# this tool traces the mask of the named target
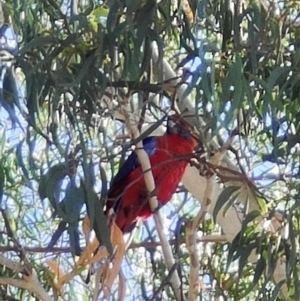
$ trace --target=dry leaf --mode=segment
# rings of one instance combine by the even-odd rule
[[[64,274],[60,268],[57,262],[53,260],[48,260],[50,261],[46,261],[46,264],[50,267],[51,271],[55,274],[57,280],[57,284],[54,280],[53,282],[53,286],[54,286],[56,290],[60,292],[60,294],[63,294],[64,292],[63,288],[59,283],[64,276]]]
[[[96,249],[98,248],[99,244],[98,240],[96,238],[90,243],[89,243],[82,253],[77,262],[76,265],[71,271],[60,278],[57,284],[57,287],[61,288],[64,284],[69,282],[71,280],[77,275],[80,274],[83,269],[84,271],[85,266],[89,265],[91,262],[95,262],[94,257],[93,255]]]
[[[89,243],[82,253],[76,264],[78,266],[84,266],[90,263],[90,261],[93,256],[96,249],[98,248],[99,244],[98,240],[95,237],[92,242]]]
[[[120,271],[119,275],[118,292],[118,300],[122,301],[125,300],[126,294],[126,280],[122,272]]]
[[[189,1],[187,0],[181,0],[181,3],[180,3],[182,10],[183,10],[186,17],[190,23],[192,23],[194,19],[194,15],[192,10],[189,4]]]
[[[83,220],[82,228],[83,230],[83,234],[84,232],[86,242],[88,242],[90,237],[91,231],[91,227],[90,220],[88,216],[89,215],[86,215]]]
[[[57,279],[58,280],[64,276],[64,274],[61,270],[59,266],[56,261],[52,260],[48,260],[50,261],[46,261],[46,263],[50,268],[55,275]]]
[[[119,273],[125,252],[125,245],[122,231],[113,223],[111,230],[111,240],[113,247],[114,245],[115,252],[111,262],[112,266],[110,269],[110,262],[108,261],[102,266],[102,270],[101,275],[104,291],[105,296],[108,296],[112,285],[114,281]],[[94,263],[104,259],[108,259],[109,255],[105,247],[104,247],[94,255],[95,252],[99,246],[98,238],[94,238],[94,240],[88,244],[84,250],[76,263],[76,266],[67,274],[63,274],[58,278],[58,282],[56,286],[60,291],[63,285],[71,280],[82,271],[83,271],[86,266]]]
[[[114,281],[118,275],[120,271],[121,266],[125,252],[125,244],[122,231],[119,228],[115,223],[113,223],[111,229],[111,239],[112,243],[115,248],[115,252],[114,256],[112,260],[112,268],[108,269],[104,281],[104,296],[107,298],[110,294],[111,288],[113,284]]]

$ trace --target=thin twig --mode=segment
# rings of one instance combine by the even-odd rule
[[[199,225],[204,218],[210,207],[212,198],[214,191],[216,185],[218,185],[216,179],[216,174],[213,174],[207,178],[205,190],[204,195],[204,200],[201,207],[200,211],[191,223],[187,223],[186,232],[186,241],[189,252],[190,258],[190,268],[189,283],[188,300],[191,301],[197,300],[199,293],[200,286],[199,285],[199,271],[200,267],[199,263],[197,242],[197,229]],[[210,161],[212,165],[219,165],[221,162],[226,152],[227,147],[224,147],[211,158],[210,157]]]
[[[0,284],[5,285],[13,285],[11,286],[22,288],[29,291],[34,293],[41,301],[53,301],[53,300],[43,288],[37,279],[37,277],[31,277],[31,280],[29,281],[21,279],[17,279],[4,277],[0,277]]]
[[[18,249],[20,253],[20,259],[23,260],[26,268],[26,274],[29,275],[32,273],[32,266],[28,259],[27,258],[26,254],[16,238],[15,239],[14,234],[9,222],[9,220],[5,211],[3,208],[0,208],[0,211],[3,217],[8,237],[9,237],[14,244]],[[24,269],[24,273],[25,275],[25,271]]]
[[[20,263],[18,263],[1,255],[0,256],[0,265],[6,266],[8,268],[16,272],[24,274],[25,270],[26,272],[26,267]]]
[[[3,217],[6,230],[8,236],[14,244],[15,248],[20,254],[20,260],[24,262],[24,265],[13,261],[2,256],[0,256],[0,264],[6,266],[10,269],[17,272],[22,273],[24,279],[20,279],[8,278],[4,277],[0,278],[0,284],[9,284],[18,287],[26,289],[38,296],[40,300],[44,301],[48,301],[52,300],[39,281],[35,272],[32,267],[32,266],[27,257],[26,253],[16,238],[15,239],[14,233],[10,225],[9,220],[4,209],[0,208],[0,211]]]
[[[166,265],[169,271],[171,270],[175,263],[175,260],[172,253],[172,249],[171,246],[168,241],[167,238],[166,234],[164,233],[164,229],[165,227],[163,225],[161,216],[159,210],[154,216],[156,227],[162,246],[162,249]],[[172,287],[173,289],[177,300],[181,300],[182,299],[181,288],[181,282],[176,269],[176,271],[171,275],[170,283],[171,281]]]
[[[7,295],[7,293],[5,289],[1,289],[0,292],[0,300],[11,301],[22,301],[19,299],[17,299],[9,295]]]
[[[68,20],[66,15],[62,13],[61,9],[57,3],[53,0],[46,0],[46,3],[47,1],[49,5],[51,5],[60,16],[60,17],[63,21],[68,34],[69,34],[70,36],[71,32],[69,25]]]
[[[194,224],[193,222],[189,222],[186,226],[186,244],[189,252],[190,262],[189,284],[188,299],[189,301],[193,301],[196,300],[196,299],[199,294],[199,269],[200,267],[198,255],[198,250],[196,242],[196,231],[194,228]],[[201,210],[200,213],[202,213]]]
[[[137,142],[135,151],[141,165],[146,185],[149,195],[151,195],[155,190],[155,184],[152,172],[150,161],[148,156],[146,152],[143,147],[143,143],[141,139],[139,142]],[[130,99],[127,99],[127,104],[123,107],[122,112],[125,117],[125,122],[128,129],[131,135],[132,139],[138,139],[140,135],[137,125],[137,121],[133,114],[125,108],[129,106]],[[154,213],[158,207],[158,202],[156,196],[152,195],[149,200],[150,208]]]
[[[24,251],[28,253],[51,253],[56,254],[71,253],[71,248],[69,247],[55,247],[51,248],[45,247],[23,247]],[[206,242],[221,243],[226,242],[227,240],[225,235],[207,235],[199,237],[198,237],[196,241],[197,243],[202,242],[208,243]],[[129,249],[135,249],[143,247],[143,248],[148,249],[154,249],[161,246],[161,242],[159,241],[155,242],[151,242],[145,241],[146,242],[135,243],[131,243],[128,248]],[[11,246],[0,246],[0,253],[15,251],[15,252],[19,251],[19,249],[15,247]],[[172,245],[175,244],[179,243],[181,244],[185,243],[185,239],[186,238],[182,237],[178,240],[172,239],[167,242]]]
[[[151,299],[149,300],[153,301],[157,300],[157,298],[159,294],[163,289],[166,285],[168,285],[174,272],[175,272],[178,266],[178,262],[174,264],[171,270],[169,270],[169,272],[167,276],[163,280],[160,285],[155,291]]]
[[[157,197],[151,192],[155,192],[155,184],[152,172],[149,158],[145,150],[144,150],[142,141],[139,141],[136,145],[136,153],[142,168],[147,189],[149,193],[149,204],[152,211],[155,212],[158,207],[158,202]],[[162,244],[162,249],[167,268],[170,271],[174,265],[175,261],[173,256],[171,247],[168,242],[163,226],[161,217],[158,211],[154,216],[154,218],[158,235]],[[132,112],[129,110],[130,106],[129,105],[130,101],[128,98],[127,101],[122,107],[122,112],[125,117],[125,121],[128,129],[133,139],[137,139],[140,135],[137,125],[137,121],[134,116]],[[181,300],[181,283],[176,270],[171,276],[170,281],[175,295],[177,300]]]
[[[171,79],[176,77],[176,73],[166,58],[162,58],[157,43],[153,42],[151,45],[153,65],[155,67],[154,74],[157,79],[161,81]],[[202,203],[204,195],[202,187],[197,182],[205,183],[205,179],[198,173],[196,173],[193,167],[188,167],[186,171],[186,175],[183,179],[183,184],[187,186],[190,193],[196,197]],[[239,220],[234,208],[230,207],[227,214],[233,218],[231,219],[225,218],[218,214],[217,221],[220,225],[230,241],[232,240],[241,228],[241,223]],[[194,100],[186,96],[185,92],[188,84],[184,84],[177,88],[177,103],[181,112],[185,112],[188,114],[195,114],[195,107]],[[200,128],[205,129],[207,126],[207,121],[199,115],[198,116],[187,118],[191,125],[195,125],[200,132],[200,136],[210,140],[212,146],[217,150],[220,146],[216,141],[206,136],[208,135]],[[278,261],[274,276],[275,282],[278,283],[286,277],[286,272],[285,265]],[[238,170],[238,169],[235,163],[227,153],[222,160],[222,166],[226,166],[231,170]],[[216,186],[216,190],[212,201],[215,205],[218,196],[222,190],[220,187]],[[252,207],[259,209],[259,205],[256,201],[251,199]],[[287,288],[286,285],[281,290],[286,297],[287,295]],[[257,261],[257,256],[249,257],[249,261]],[[168,87],[165,88],[170,94],[173,90]],[[176,86],[177,81],[175,81],[174,86]],[[240,198],[238,195],[238,201]]]

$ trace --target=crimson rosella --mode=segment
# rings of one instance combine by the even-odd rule
[[[142,141],[144,148],[149,157],[155,184],[155,193],[161,206],[165,205],[169,201],[176,190],[183,176],[186,167],[189,162],[196,144],[196,140],[191,135],[184,121],[181,116],[175,114],[168,118],[167,132],[162,136],[148,137]],[[116,224],[124,233],[132,231],[139,219],[146,219],[154,213],[150,210],[149,199],[149,194],[146,186],[142,169],[136,154],[133,150],[112,181],[108,194],[106,210],[108,216],[111,208],[114,208],[114,216]]]

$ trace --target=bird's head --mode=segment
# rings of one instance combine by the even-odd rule
[[[167,125],[167,134],[179,135],[183,137],[188,140],[193,138],[191,134],[192,128],[190,124],[184,120],[184,118],[179,114],[175,114],[168,116]]]

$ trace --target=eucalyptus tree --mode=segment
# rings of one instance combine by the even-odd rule
[[[0,186],[1,206],[1,263],[0,294],[8,300],[30,300],[32,294],[41,300],[97,300],[97,295],[142,300],[270,300],[299,299],[298,252],[299,230],[299,74],[299,5],[297,1],[210,1],[128,1],[114,0],[26,1],[12,0],[3,2],[0,16],[1,94]],[[171,203],[161,210],[163,217],[147,221],[136,231],[126,252],[118,231],[109,229],[104,213],[106,193],[111,179],[131,148],[151,133],[160,134],[164,131],[164,117],[174,110],[181,113],[198,134],[199,146],[178,190]],[[101,246],[100,267],[89,284],[85,284],[93,251],[88,243],[89,225],[85,216],[87,212]],[[63,236],[51,241],[57,228],[64,230]],[[116,273],[124,255],[122,271],[116,279],[111,274]],[[160,225],[162,219],[164,223],[165,237]]]

